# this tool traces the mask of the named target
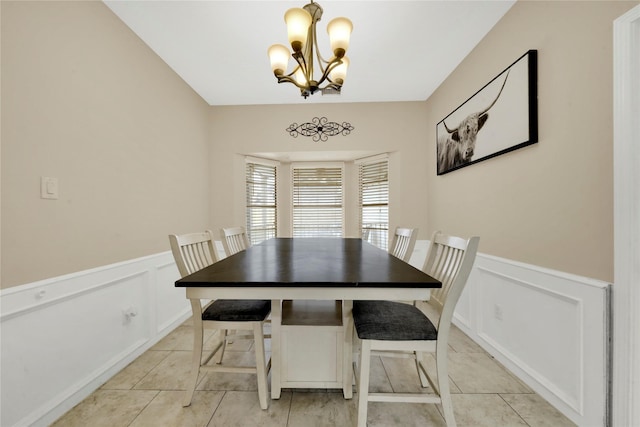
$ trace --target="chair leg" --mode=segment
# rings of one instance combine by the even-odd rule
[[[219,330],[219,332],[218,332],[221,336],[221,342],[219,350],[217,350],[217,352],[214,357],[214,362],[217,364],[221,364],[226,349],[227,341],[228,330],[224,329],[226,330]]]
[[[370,342],[363,340],[361,341],[360,358],[360,365],[358,383],[358,404],[357,427],[366,427],[367,421],[368,397],[369,382],[371,358],[371,347]]]
[[[353,338],[352,351],[353,379],[353,385],[355,385],[357,391],[359,383],[358,378],[360,366],[361,345],[361,341],[358,337],[354,327],[352,335]]]
[[[348,300],[342,302],[343,306],[343,355],[342,366],[343,372],[343,394],[345,399],[353,399],[353,379],[354,375],[353,368],[353,342],[354,328],[352,314],[352,301]]]
[[[425,361],[424,356],[424,352],[419,352],[415,351],[414,354],[415,358],[416,366],[422,387],[425,388],[430,385],[424,371],[421,366],[426,369]]]
[[[272,300],[271,303],[271,382],[271,400],[280,399],[281,395],[282,355],[281,357],[282,349],[282,330],[281,326],[282,316],[282,307],[281,300]]]
[[[203,325],[202,320],[194,317],[193,342],[192,360],[190,376],[187,383],[183,405],[185,407],[190,406],[191,402],[198,380],[202,358],[203,342]]]
[[[437,378],[439,392],[445,420],[447,427],[456,427],[456,424],[454,416],[448,378],[448,369],[447,350],[440,351],[436,350],[436,368],[438,379]]]
[[[263,328],[262,323],[254,323],[254,343],[256,363],[256,369],[258,389],[258,394],[261,408],[265,411],[268,407],[268,401],[267,372],[265,352]]]

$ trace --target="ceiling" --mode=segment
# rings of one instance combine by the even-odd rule
[[[266,51],[271,44],[280,43],[287,45],[287,35],[283,15],[290,7],[302,7],[307,1],[198,1],[104,0],[105,4],[211,106],[238,105],[419,101],[425,101],[510,8],[516,0],[430,1],[349,1],[319,0],[325,14],[318,25],[319,47],[324,58],[330,55],[326,24],[335,17],[347,16],[354,24],[348,56],[351,63],[341,95],[316,94],[304,100],[296,87],[288,83],[278,84],[271,71]]]

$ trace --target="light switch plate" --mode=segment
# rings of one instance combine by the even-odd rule
[[[51,177],[41,177],[41,199],[58,199],[58,179]]]

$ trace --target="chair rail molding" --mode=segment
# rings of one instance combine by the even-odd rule
[[[640,216],[640,123],[637,119],[640,115],[640,5],[635,7],[614,21],[613,28],[613,73],[614,183],[614,274],[613,297],[613,358],[611,416],[612,426],[640,426],[640,377],[640,280],[640,227],[637,220]]]

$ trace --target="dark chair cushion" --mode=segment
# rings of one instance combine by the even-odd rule
[[[437,336],[437,330],[430,320],[416,307],[405,303],[389,301],[354,301],[353,308],[353,318],[357,334],[360,339],[386,340],[390,341],[413,340],[435,340]]]
[[[271,300],[221,300],[215,301],[205,309],[202,315],[202,320],[227,321],[263,321],[269,315],[271,308]]]

